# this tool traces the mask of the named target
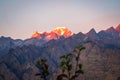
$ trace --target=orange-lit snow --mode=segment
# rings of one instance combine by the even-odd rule
[[[68,28],[64,27],[58,27],[56,28],[50,32],[49,33],[47,32],[36,32],[32,34],[32,38],[35,38],[42,39],[43,35],[46,39],[47,40],[57,39],[61,36],[64,36],[66,38],[72,36],[73,34]]]

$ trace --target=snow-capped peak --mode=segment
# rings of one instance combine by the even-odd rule
[[[32,34],[32,38],[45,39],[47,40],[58,39],[61,37],[59,36],[64,36],[66,38],[72,36],[73,34],[68,28],[64,27],[57,27],[50,32],[36,32]]]
[[[56,28],[51,32],[53,32],[60,36],[68,37],[74,34],[67,28],[65,27],[58,27]]]

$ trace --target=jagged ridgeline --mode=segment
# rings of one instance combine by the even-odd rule
[[[84,72],[85,73],[81,75],[75,80],[119,80],[120,78],[120,31],[120,26],[119,24],[117,28],[114,28],[112,27],[106,30],[103,30],[97,33],[96,32],[94,29],[92,29],[86,34],[81,33],[81,32],[77,34],[72,34],[71,32],[72,35],[68,37],[62,36],[58,36],[58,34],[54,33],[57,37],[49,40],[48,41],[44,34],[41,40],[41,38],[34,37],[24,40],[17,39],[17,40],[12,39],[7,37],[1,37],[0,40],[0,80],[39,80],[40,78],[39,76],[35,76],[36,73],[39,73],[39,69],[36,66],[36,62],[40,59],[46,58],[47,59],[47,63],[49,66],[50,74],[48,79],[55,80],[57,79],[55,77],[59,74],[59,70],[60,56],[70,52],[74,49],[75,46],[78,46],[83,45],[85,48],[85,50],[81,51],[80,60],[81,65],[82,63],[82,68]],[[49,34],[50,35],[53,33]]]

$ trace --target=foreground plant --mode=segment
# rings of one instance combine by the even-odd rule
[[[36,66],[39,70],[40,73],[35,74],[36,76],[40,76],[42,79],[47,80],[47,76],[49,75],[48,65],[46,64],[47,60],[48,59],[40,59],[42,60],[38,60],[36,64]]]
[[[82,65],[80,62],[80,57],[81,51],[85,49],[85,47],[81,46],[76,46],[74,50],[73,49],[72,53],[62,55],[60,58],[61,59],[60,66],[62,73],[61,74],[57,76],[57,80],[61,80],[65,79],[70,80],[74,80],[81,74],[83,74]],[[75,62],[75,66],[71,63],[74,61]]]

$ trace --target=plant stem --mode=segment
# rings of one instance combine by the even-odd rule
[[[76,72],[78,67],[79,58],[80,54],[80,49],[77,55],[78,59],[77,58],[76,63],[75,74],[76,76]],[[75,79],[74,78],[74,80],[75,80]]]

